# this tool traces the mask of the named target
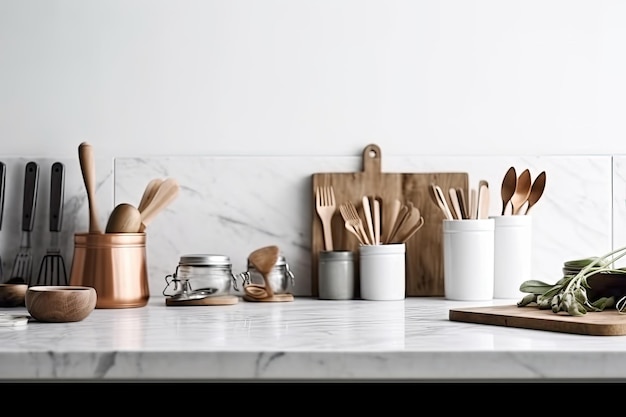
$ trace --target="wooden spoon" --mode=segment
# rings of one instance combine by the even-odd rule
[[[389,233],[388,237],[387,242],[391,243],[399,228],[408,214],[410,209],[408,205],[402,205],[399,210],[395,218],[394,224]],[[413,204],[410,201],[409,204]]]
[[[95,199],[96,187],[95,160],[92,147],[92,146],[86,142],[80,144],[78,148],[80,165],[83,178],[87,193],[89,209],[89,233],[103,233],[99,225],[98,216]]]
[[[145,189],[139,204],[137,208],[141,213],[152,200],[156,192],[163,181],[163,179],[157,178],[150,181],[147,185]]]
[[[143,232],[145,229],[158,213],[159,213],[177,197],[180,189],[178,182],[174,179],[168,178],[158,185],[158,188],[149,202],[141,212],[141,225],[139,231]]]
[[[122,203],[117,205],[111,213],[108,220],[105,231],[107,233],[138,233],[142,223],[141,214],[137,208],[130,204]]]
[[[397,217],[402,205],[399,199],[395,198],[392,201],[388,209],[386,207],[383,212],[385,215],[383,219],[382,224],[383,234],[382,243],[388,243],[391,236]],[[389,216],[386,216],[387,212],[389,212]]]
[[[455,219],[454,218],[447,202],[447,200],[444,193],[440,186],[433,184],[434,189],[436,194],[439,205],[447,219],[451,220]]]
[[[461,209],[456,189],[452,187],[453,188],[449,188],[448,192],[450,199],[451,204],[453,209],[453,213],[456,219],[463,219],[463,213]]]
[[[543,170],[537,177],[533,183],[527,201],[528,201],[528,205],[526,209],[524,214],[528,214],[529,210],[535,205],[542,195],[545,188],[546,178],[546,174]]]
[[[439,197],[437,189],[437,185],[435,183],[431,183],[428,187],[428,192],[430,197],[434,204],[438,206],[443,214],[445,218],[451,219],[448,216],[448,212],[447,214],[446,209],[442,204],[441,198]]]
[[[504,215],[506,208],[514,194],[516,189],[517,181],[517,176],[515,168],[511,166],[506,173],[503,179],[501,188],[502,210],[501,215]]]
[[[397,229],[391,238],[389,243],[401,243],[405,242],[423,225],[424,221],[418,208],[413,206],[411,206],[408,213],[404,218],[402,222]]]
[[[526,168],[520,175],[517,180],[516,188],[514,193],[510,200],[512,205],[512,214],[518,214],[521,208],[527,200],[530,192],[531,186],[531,176],[530,171]]]
[[[262,275],[265,285],[265,297],[258,295],[261,295],[258,290],[252,290],[253,286],[249,292],[248,289],[249,285],[244,288],[244,291],[253,298],[270,298],[275,296],[268,277],[272,270],[278,260],[279,252],[279,248],[274,245],[271,246],[267,246],[256,250],[251,253],[248,258],[249,263]]]

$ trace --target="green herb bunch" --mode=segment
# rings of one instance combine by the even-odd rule
[[[555,313],[564,312],[573,316],[581,316],[592,311],[601,311],[616,306],[619,313],[626,313],[626,296],[621,298],[616,304],[614,296],[600,297],[595,300],[590,300],[587,295],[587,289],[591,288],[587,281],[592,276],[602,273],[622,274],[626,276],[626,269],[613,269],[614,262],[626,255],[626,246],[599,257],[587,258],[583,267],[576,273],[567,274],[555,284],[550,284],[537,280],[528,280],[521,284],[520,291],[528,294],[517,303],[518,307],[523,307],[535,303],[539,309],[550,309]]]

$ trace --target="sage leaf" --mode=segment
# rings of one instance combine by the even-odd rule
[[[519,307],[523,307],[528,305],[534,302],[536,302],[537,296],[536,294],[528,294],[522,298],[522,300],[517,303],[518,308]]]
[[[593,306],[598,311],[602,311],[615,305],[615,300],[613,296],[609,296],[611,297],[601,297],[589,305]]]
[[[538,280],[528,280],[521,284],[519,289],[521,292],[535,294],[543,294],[554,286],[553,284],[549,284]]]

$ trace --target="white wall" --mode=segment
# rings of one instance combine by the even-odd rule
[[[91,141],[98,156],[170,155],[359,155],[366,143],[378,143],[387,155],[460,154],[626,154],[626,44],[626,2],[594,0],[211,0],[0,0],[0,154],[7,156],[75,156],[79,142]]]

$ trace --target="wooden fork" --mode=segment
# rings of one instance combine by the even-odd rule
[[[333,249],[332,228],[331,230],[332,218],[336,210],[334,190],[332,186],[325,186],[316,188],[316,210],[321,220],[323,228],[323,233],[326,251],[332,251]]]
[[[340,205],[340,212],[344,220],[346,225],[346,229],[356,234],[362,244],[371,245],[366,232],[363,226],[363,223],[355,207],[352,202],[348,201],[347,203]]]

